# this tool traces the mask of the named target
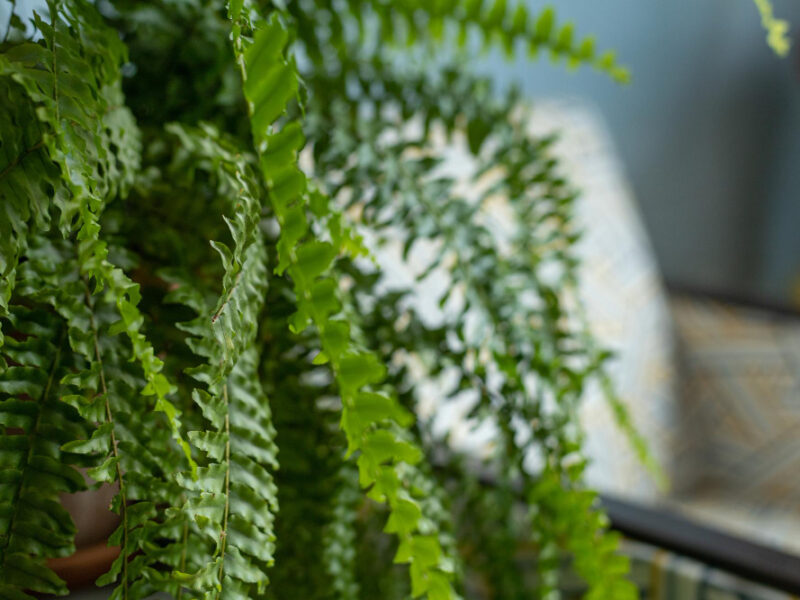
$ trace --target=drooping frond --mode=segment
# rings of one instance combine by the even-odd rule
[[[50,204],[54,203],[60,212],[59,225],[65,236],[71,234],[77,219],[84,219],[86,209],[98,214],[107,200],[129,188],[138,165],[138,146],[136,125],[122,101],[119,69],[125,58],[125,48],[114,31],[103,26],[100,17],[90,5],[80,0],[48,4],[50,15],[49,21],[35,14],[35,26],[42,36],[39,42],[27,41],[13,46],[0,56],[0,75],[6,88],[16,84],[21,90],[11,91],[19,98],[22,89],[27,99],[19,103],[20,111],[26,110],[25,103],[34,108],[38,125],[30,120],[30,113],[12,116],[3,135],[19,139],[16,147],[4,148],[6,163],[3,167],[3,199],[16,206],[17,216],[24,222],[31,218],[38,227],[46,226],[50,217]],[[51,161],[58,165],[65,190],[56,187],[52,179],[53,169],[44,163],[40,149],[45,149]],[[30,188],[41,175],[45,184],[38,190]],[[23,132],[13,132],[14,124],[29,129]]]
[[[5,316],[15,285],[17,265],[28,244],[28,235],[46,230],[51,221],[50,196],[64,193],[58,167],[52,163],[44,146],[42,126],[36,117],[35,108],[29,101],[24,89],[10,77],[0,77],[0,100],[5,108],[0,113],[0,132],[3,142],[3,151],[0,160],[0,235],[0,309]]]
[[[541,51],[549,52],[553,60],[563,60],[571,67],[586,64],[606,73],[617,81],[626,82],[630,79],[628,71],[617,63],[614,51],[597,54],[594,37],[576,38],[573,23],[559,24],[553,6],[547,6],[537,13],[531,12],[523,1],[509,3],[505,0],[451,0],[437,3],[413,2],[407,18],[411,20],[415,11],[423,11],[429,15],[429,26],[433,32],[442,30],[451,19],[458,26],[460,39],[465,40],[471,28],[481,35],[485,47],[497,43],[501,44],[509,55],[513,54],[517,45],[521,45],[529,56],[535,56]]]
[[[71,463],[91,466],[87,473],[93,480],[119,485],[119,492],[111,507],[120,515],[121,524],[109,541],[120,546],[121,551],[110,572],[101,579],[105,583],[118,583],[112,598],[143,598],[162,588],[163,580],[153,568],[154,564],[162,562],[161,547],[170,536],[162,530],[163,521],[154,506],[159,503],[173,504],[180,501],[176,486],[170,484],[167,473],[182,466],[184,457],[172,443],[171,428],[163,414],[149,410],[149,401],[141,392],[145,384],[138,364],[130,362],[131,350],[126,337],[108,335],[120,320],[115,306],[108,295],[92,296],[78,263],[76,250],[67,242],[41,239],[29,247],[26,262],[21,265],[20,294],[48,305],[61,319],[68,347],[74,356],[70,369],[60,376],[60,399],[90,426],[85,433],[60,442]]]
[[[329,363],[337,383],[342,406],[342,429],[347,437],[349,454],[358,452],[359,480],[371,498],[389,505],[394,521],[394,531],[401,540],[397,561],[410,563],[412,594],[438,600],[453,597],[450,574],[437,537],[423,534],[418,528],[421,513],[418,505],[407,493],[398,472],[401,463],[414,464],[422,458],[419,449],[399,435],[396,427],[409,426],[409,416],[392,397],[375,389],[384,378],[384,368],[373,354],[361,348],[354,342],[349,323],[337,316],[341,308],[335,280],[327,273],[339,252],[359,252],[359,244],[343,223],[341,215],[332,210],[325,196],[309,187],[304,175],[297,166],[297,154],[305,140],[300,124],[291,121],[274,126],[297,89],[297,71],[284,55],[288,34],[277,12],[265,23],[251,23],[242,12],[242,5],[231,5],[230,11],[234,26],[234,49],[242,69],[245,97],[248,103],[253,137],[268,190],[270,205],[281,228],[278,244],[278,273],[287,272],[292,279],[298,309],[290,320],[293,331],[300,332],[313,323],[319,335],[321,350],[317,363]],[[312,224],[322,228],[330,239],[322,240],[310,236]],[[252,40],[244,37],[248,28],[252,31]]]
[[[3,207],[0,229],[3,233],[3,263],[2,302],[7,302],[13,290],[14,270],[26,245],[25,234],[30,226],[32,232],[47,230],[54,215],[53,205],[58,209],[61,232],[69,236],[83,205],[92,200],[92,210],[99,213],[104,202],[115,193],[127,189],[138,166],[138,145],[136,125],[121,101],[119,68],[126,50],[112,30],[104,28],[91,7],[79,0],[69,5],[49,4],[50,21],[35,15],[35,27],[42,35],[40,42],[22,41],[0,54],[0,84],[6,109],[1,119],[3,151],[0,161],[0,197]]]
[[[118,194],[126,195],[139,164],[138,130],[130,113],[122,104],[120,67],[125,58],[125,49],[115,31],[103,25],[101,17],[92,6],[82,0],[71,0],[65,3],[49,3],[50,22],[37,15],[34,23],[44,38],[39,42],[23,42],[0,55],[0,76],[21,86],[39,121],[39,141],[25,143],[5,168],[14,175],[23,167],[36,169],[35,159],[46,162],[39,150],[45,148],[53,165],[41,168],[45,177],[39,194],[18,193],[9,175],[3,185],[4,204],[23,206],[33,198],[41,204],[17,212],[28,217],[36,227],[45,227],[54,208],[58,210],[60,231],[65,238],[76,238],[79,264],[84,277],[97,289],[107,288],[113,296],[120,318],[118,329],[129,337],[133,354],[142,368],[146,382],[144,393],[156,397],[155,408],[168,416],[176,439],[188,454],[188,447],[180,436],[179,414],[166,396],[174,389],[161,371],[162,363],[141,331],[142,318],[137,306],[140,298],[137,285],[109,261],[107,244],[101,240],[99,218],[108,200]],[[60,171],[61,184],[51,185],[53,166]],[[12,278],[6,278],[6,295],[10,292]],[[24,225],[18,220],[12,231],[19,231]],[[13,277],[13,264],[6,266],[6,272]],[[34,179],[38,173],[34,171],[23,176]]]
[[[120,69],[126,51],[115,32],[104,26],[98,13],[90,4],[79,1],[49,4],[49,20],[36,15],[33,22],[42,39],[14,42],[0,57],[0,87],[16,101],[3,126],[5,160],[0,188],[4,205],[3,229],[9,232],[14,251],[4,252],[4,298],[13,304],[48,306],[63,331],[57,355],[74,357],[60,365],[56,385],[51,386],[77,421],[85,423],[83,431],[65,427],[60,435],[44,422],[47,412],[40,411],[53,448],[46,451],[51,457],[68,459],[67,464],[95,465],[88,473],[94,480],[116,483],[121,488],[114,505],[123,522],[113,540],[123,548],[106,582],[121,581],[115,597],[144,596],[160,586],[147,588],[149,557],[140,551],[152,548],[152,540],[164,538],[150,526],[155,514],[155,499],[172,504],[177,499],[163,491],[163,473],[181,462],[170,452],[169,431],[179,437],[177,416],[165,395],[170,390],[153,350],[141,332],[137,285],[109,261],[109,248],[100,235],[99,219],[111,199],[127,194],[139,165],[138,129],[122,98]],[[62,539],[46,551],[27,548],[32,556],[58,556],[72,544],[72,533],[61,511]],[[150,412],[151,403],[140,394],[156,395],[156,407],[172,418],[171,428]],[[16,581],[23,588],[36,589],[36,583]],[[14,239],[27,229],[24,244]],[[7,441],[14,436],[5,430],[2,440]],[[29,455],[45,449],[41,443]],[[125,331],[126,338],[109,335]],[[43,489],[57,488],[52,482]],[[137,365],[128,363],[133,355]]]
[[[277,509],[277,495],[272,474],[278,464],[269,404],[259,382],[259,353],[254,345],[266,290],[266,252],[261,227],[261,189],[246,159],[230,146],[209,126],[194,130],[176,125],[170,128],[178,140],[181,165],[192,171],[205,171],[213,183],[223,214],[214,215],[220,225],[227,225],[232,245],[220,240],[210,241],[222,262],[221,290],[207,289],[195,283],[197,279],[187,264],[161,273],[174,288],[164,301],[184,304],[198,316],[178,326],[190,335],[185,342],[202,362],[186,370],[196,383],[192,395],[203,416],[205,429],[190,432],[189,439],[203,455],[196,479],[187,474],[180,478],[186,494],[181,511],[188,527],[197,528],[196,535],[190,535],[185,564],[176,570],[176,578],[191,591],[202,592],[210,587],[217,590],[215,598],[250,598],[262,593],[268,581],[266,569],[273,562],[273,516]]]
[[[396,107],[384,112],[379,105],[366,119],[352,104],[373,102],[372,96],[355,97],[352,83],[346,86],[324,78],[327,97],[325,106],[314,106],[314,112],[331,120],[319,119],[314,149],[321,178],[335,165],[353,165],[330,179],[330,190],[380,238],[404,242],[404,257],[423,239],[435,249],[418,276],[422,284],[442,277],[448,282],[438,305],[449,308],[449,317],[439,325],[450,336],[440,337],[406,326],[398,331],[393,325],[405,315],[407,324],[420,318],[397,296],[386,328],[367,327],[368,331],[382,334],[374,343],[418,354],[430,343],[428,356],[435,356],[434,370],[446,365],[458,371],[461,382],[450,394],[456,396],[466,389],[475,390],[478,400],[471,413],[476,418],[493,420],[503,441],[495,455],[502,477],[522,478],[534,510],[554,510],[531,524],[532,538],[539,544],[542,594],[555,589],[563,549],[576,554],[575,568],[596,593],[633,591],[618,573],[625,573],[627,563],[616,553],[616,540],[605,532],[606,521],[595,505],[594,495],[582,488],[581,434],[573,414],[584,385],[598,369],[595,349],[585,341],[572,295],[577,262],[570,249],[577,236],[571,225],[573,193],[560,176],[549,149],[553,139],[529,136],[524,120],[515,123],[511,104],[498,104],[478,93],[465,94],[464,124],[459,126],[458,113],[434,118],[431,126],[404,129],[399,114],[429,123],[423,111],[428,102],[407,95],[395,97],[386,92],[374,102]],[[467,197],[453,191],[451,175],[429,175],[440,162],[429,131],[436,123],[463,137],[477,164],[472,186],[476,195]],[[424,80],[396,87],[447,98],[452,81],[426,89]],[[543,496],[532,491],[545,482],[559,486],[560,501],[536,507]],[[571,532],[548,533],[548,522],[570,523],[583,522]],[[523,467],[533,456],[544,457],[546,469],[540,472]],[[333,140],[322,133],[334,123],[341,134]],[[385,312],[394,304],[385,296],[376,309]],[[489,216],[489,212],[509,215],[505,223]],[[472,131],[471,115],[479,115],[478,127]],[[625,419],[624,405],[616,404],[621,420]],[[578,519],[579,510],[594,516],[590,519]],[[331,101],[332,90],[344,91]],[[392,76],[388,69],[381,78],[385,81]],[[483,110],[470,108],[483,102]]]
[[[40,307],[11,306],[4,325],[9,335],[3,350],[0,384],[0,516],[0,596],[13,600],[32,599],[26,592],[66,594],[66,586],[45,564],[46,559],[70,555],[74,550],[74,526],[69,515],[59,503],[59,492],[74,492],[85,488],[82,475],[73,468],[70,454],[61,450],[60,445],[86,436],[86,425],[74,409],[59,399],[63,392],[61,380],[75,361],[66,339],[66,329],[58,317]],[[23,272],[21,286],[28,283]]]
[[[496,44],[502,46],[508,56],[518,52],[532,59],[542,52],[547,52],[552,60],[565,62],[570,68],[586,65],[605,73],[618,82],[629,82],[629,71],[618,63],[614,51],[597,52],[593,36],[577,37],[572,23],[559,23],[554,9],[551,5],[533,12],[524,1],[509,2],[505,0],[446,0],[434,2],[407,0],[388,2],[384,0],[367,0],[360,2],[350,2],[349,10],[342,10],[332,1],[304,6],[301,2],[290,7],[302,30],[306,29],[301,41],[308,45],[310,57],[323,61],[331,59],[324,43],[329,42],[338,58],[352,57],[360,52],[358,46],[365,38],[378,46],[394,41],[408,46],[424,41],[433,41],[440,45],[443,40],[455,40],[460,47],[469,47],[470,34],[476,34],[485,49]],[[347,35],[354,25],[360,30],[360,36]],[[315,28],[321,23],[322,29]]]

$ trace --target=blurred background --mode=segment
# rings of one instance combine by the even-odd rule
[[[543,59],[534,65],[521,60],[508,63],[500,52],[490,53],[480,67],[504,83],[517,82],[529,97],[578,96],[595,104],[607,123],[629,178],[664,279],[673,286],[697,288],[773,304],[800,306],[800,61],[796,46],[785,60],[777,58],[768,46],[752,0],[601,0],[560,0],[556,4],[560,20],[574,20],[577,34],[595,34],[599,48],[614,48],[633,76],[630,86],[618,86],[602,75],[584,69],[572,73]],[[775,0],[775,15],[792,23],[794,45],[799,45],[800,2]],[[543,4],[526,0],[533,9]]]

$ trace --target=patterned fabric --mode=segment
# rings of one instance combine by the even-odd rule
[[[582,262],[580,292],[586,307],[591,329],[603,346],[616,353],[610,369],[617,392],[628,407],[637,428],[649,442],[652,453],[667,472],[671,472],[679,423],[675,387],[673,327],[666,298],[659,276],[656,262],[623,170],[601,118],[584,102],[573,100],[535,102],[532,113],[534,134],[555,133],[560,137],[554,149],[569,180],[582,192],[576,203],[576,219],[584,234],[577,249]],[[652,501],[661,495],[652,477],[643,467],[619,430],[600,389],[588,389],[582,408],[582,420],[587,434],[587,451],[593,462],[588,473],[589,484],[598,489],[629,498]]]
[[[693,515],[738,533],[800,553],[800,375],[800,319],[703,299],[678,297],[672,304],[681,343],[683,368],[683,430],[688,441],[680,458],[697,465],[692,478],[681,482],[682,506]]]

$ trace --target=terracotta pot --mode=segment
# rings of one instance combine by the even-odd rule
[[[110,504],[118,488],[116,485],[103,484],[99,489],[61,495],[62,506],[70,513],[76,526],[76,552],[68,557],[52,559],[47,563],[68,585],[71,589],[92,583],[110,568],[112,562],[119,555],[119,547],[109,546],[107,540],[119,524],[119,517],[110,510]]]

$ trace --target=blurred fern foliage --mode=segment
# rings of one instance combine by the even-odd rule
[[[580,324],[572,212],[575,195],[551,152],[552,139],[530,136],[515,93],[498,91],[468,68],[479,49],[497,45],[510,55],[546,55],[571,67],[587,64],[622,82],[629,77],[610,52],[599,53],[591,37],[580,38],[547,7],[536,13],[506,0],[232,0],[228,5],[200,0],[50,0],[36,9],[2,0],[7,21],[0,49],[0,598],[15,600],[68,592],[47,561],[74,553],[75,529],[59,495],[109,483],[118,490],[111,506],[121,523],[109,541],[120,554],[98,584],[113,586],[112,599],[133,600],[161,592],[177,598],[357,599],[558,598],[564,564],[584,582],[587,598],[633,598],[637,594],[596,497],[583,483],[582,433],[576,413],[583,389],[609,358]],[[427,247],[416,282],[448,281],[439,299],[446,316],[432,323],[416,306],[409,286],[387,285],[372,251],[395,243],[405,264]],[[476,453],[459,450],[430,423],[430,386],[440,408],[470,393],[469,423],[494,430],[493,441]],[[462,139],[477,167],[472,195],[442,173],[435,138]],[[517,227],[501,240],[484,218],[488,204],[502,195]],[[606,381],[615,412],[643,454],[644,447]]]

